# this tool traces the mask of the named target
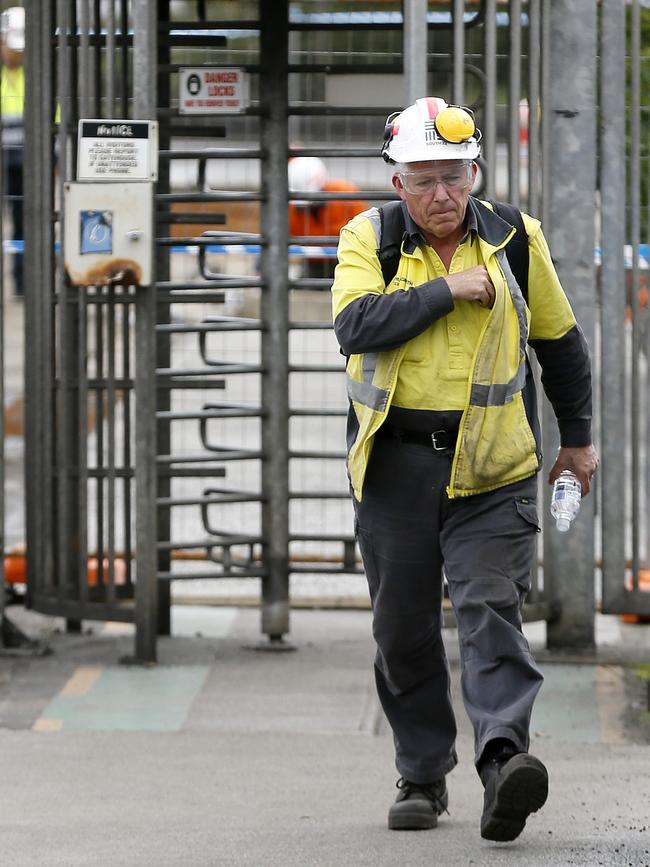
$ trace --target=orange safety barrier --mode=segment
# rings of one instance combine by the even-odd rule
[[[5,583],[12,585],[26,583],[26,556],[23,548],[8,552],[5,556],[4,565]],[[123,558],[115,558],[113,562],[114,572],[114,581],[116,586],[125,585],[127,581],[127,575],[126,564]],[[87,563],[87,569],[88,585],[93,587],[98,585],[98,557],[89,556]],[[102,568],[102,577],[105,584],[108,580],[109,560],[103,557]]]

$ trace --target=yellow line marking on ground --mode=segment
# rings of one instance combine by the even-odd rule
[[[63,696],[79,696],[86,695],[93,686],[99,677],[102,671],[102,667],[85,667],[83,666],[78,668],[64,686],[60,693]]]
[[[57,732],[63,730],[63,720],[59,719],[38,718],[32,726],[32,730],[38,732]]]

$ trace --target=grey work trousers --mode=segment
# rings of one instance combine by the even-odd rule
[[[375,438],[361,502],[355,501],[355,529],[368,581],[373,611],[373,633],[377,646],[375,672],[378,695],[393,732],[398,773],[412,782],[429,783],[449,772],[458,763],[455,748],[456,724],[451,703],[449,669],[441,634],[442,574],[443,567],[458,626],[462,698],[474,730],[475,762],[479,760],[487,741],[507,737],[522,751],[528,750],[530,714],[543,678],[532,657],[521,627],[521,606],[530,587],[530,572],[538,526],[536,503],[537,480],[535,476],[485,494],[450,500],[446,495],[453,455],[395,439]]]

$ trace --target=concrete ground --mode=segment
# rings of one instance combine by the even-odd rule
[[[3,863],[17,867],[75,867],[79,865],[158,867],[309,867],[386,867],[430,865],[589,865],[650,865],[650,750],[640,687],[624,660],[650,660],[650,626],[621,627],[615,618],[599,618],[599,655],[590,660],[553,659],[542,650],[541,624],[525,626],[546,676],[532,720],[532,749],[549,766],[551,785],[548,802],[513,844],[493,844],[479,838],[482,789],[472,766],[472,738],[459,698],[456,635],[446,632],[459,724],[459,766],[449,775],[450,815],[443,816],[436,831],[388,832],[385,813],[396,793],[391,738],[374,694],[369,611],[292,611],[291,652],[260,650],[259,613],[254,609],[174,606],[173,637],[159,640],[159,665],[147,668],[120,664],[133,649],[132,626],[84,624],[84,635],[66,635],[61,621],[10,606],[8,616],[52,651],[46,656],[10,656],[0,659],[0,741],[3,789],[0,823]]]

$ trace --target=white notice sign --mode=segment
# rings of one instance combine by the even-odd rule
[[[157,121],[98,120],[81,119],[79,123],[77,180],[108,181],[151,181],[157,179],[158,144]]]
[[[241,113],[249,106],[249,81],[247,72],[239,68],[208,68],[204,67],[190,68],[185,67],[179,70],[179,110],[181,114]]]

